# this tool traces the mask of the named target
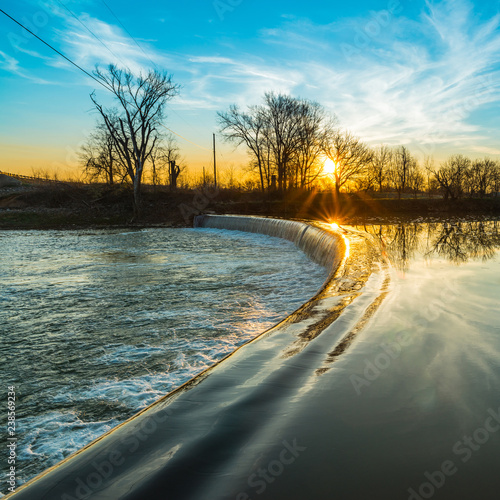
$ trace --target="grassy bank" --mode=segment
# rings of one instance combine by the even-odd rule
[[[275,194],[271,196],[253,192],[241,192],[233,190],[221,190],[215,191],[211,188],[171,192],[164,188],[145,187],[143,195],[143,210],[140,218],[133,219],[131,190],[124,188],[109,188],[105,186],[60,184],[56,185],[26,185],[19,188],[0,190],[0,229],[49,229],[124,226],[158,226],[177,227],[190,226],[196,213],[241,214],[293,218],[332,220],[342,224],[358,224],[364,222],[399,219],[404,220],[448,218],[454,216],[462,217],[466,216],[485,217],[500,215],[500,198],[449,200],[434,198],[406,198],[400,199],[371,195],[341,195],[338,199],[331,193],[294,192],[279,196]]]

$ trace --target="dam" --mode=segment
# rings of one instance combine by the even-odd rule
[[[248,231],[276,236],[292,241],[313,260],[328,268],[330,275],[317,294],[283,320],[192,379],[9,495],[17,499],[131,499],[156,498],[196,499],[383,498],[476,498],[496,498],[498,481],[494,471],[499,445],[500,403],[497,396],[500,387],[498,294],[500,267],[495,257],[500,246],[497,223],[374,228],[340,228],[333,224],[228,216],[201,216],[194,224],[199,227]],[[434,264],[430,261],[429,242],[433,243]],[[448,254],[458,246],[466,252]]]

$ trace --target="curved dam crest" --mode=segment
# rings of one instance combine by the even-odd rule
[[[338,264],[343,253],[343,249],[338,246],[344,244],[339,237],[331,233],[307,223],[299,221],[256,217],[234,216],[230,215],[224,216],[202,215],[194,217],[194,227],[200,227],[233,230],[263,234],[270,236],[282,238],[292,242],[313,261],[329,269],[334,269]]]
[[[196,218],[195,227],[241,230],[276,236],[292,241],[313,260],[332,270],[330,276],[319,293],[287,318],[147,408],[94,441],[79,451],[33,479],[5,498],[42,500],[175,498],[180,499],[248,499],[266,485],[251,480],[256,469],[278,456],[291,463],[307,450],[296,436],[303,422],[297,427],[297,417],[304,409],[304,401],[318,393],[316,413],[322,408],[321,381],[335,372],[333,363],[348,347],[376,310],[386,295],[389,281],[387,266],[376,245],[363,233],[334,229],[328,224],[250,217],[205,215]],[[291,498],[285,480],[280,482],[283,491],[273,489],[273,499]],[[321,450],[308,450],[315,454]]]

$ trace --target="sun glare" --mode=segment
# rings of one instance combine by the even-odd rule
[[[334,161],[329,158],[327,158],[324,163],[323,167],[323,171],[324,173],[329,175],[334,173],[336,169],[336,165]]]

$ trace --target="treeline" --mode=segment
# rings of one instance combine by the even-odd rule
[[[465,196],[472,197],[483,197],[491,193],[499,194],[500,188],[500,163],[487,158],[473,160],[462,155],[454,155],[441,165],[439,169],[433,172],[433,179],[437,188],[443,193],[444,198],[448,199],[459,199]]]
[[[262,104],[250,106],[244,111],[234,104],[225,112],[218,112],[221,133],[229,142],[245,146],[250,157],[249,168],[257,174],[261,191],[277,190],[284,191],[294,188],[304,188],[335,189],[338,194],[341,190],[374,192],[395,191],[400,198],[405,192],[415,195],[422,192],[441,194],[446,198],[456,199],[466,195],[482,197],[500,191],[500,163],[487,158],[472,160],[461,155],[455,155],[436,168],[428,157],[422,166],[406,146],[391,147],[384,145],[374,148],[369,146],[349,131],[339,127],[336,116],[329,116],[321,105],[315,102],[282,94],[266,93]],[[326,170],[325,163],[328,159],[335,168]]]
[[[265,94],[261,104],[248,106],[244,111],[234,104],[227,111],[218,113],[220,131],[226,140],[237,145],[244,145],[249,155],[247,179],[231,166],[221,180],[226,177],[228,186],[245,190],[258,189],[265,193],[284,192],[294,189],[322,190],[379,192],[392,191],[398,194],[440,193],[446,198],[457,199],[465,196],[482,197],[500,191],[500,164],[487,158],[472,160],[460,155],[454,155],[436,169],[430,159],[426,159],[422,166],[406,146],[390,147],[385,145],[370,147],[360,138],[340,126],[336,117],[328,114],[320,103],[287,95],[271,92]],[[178,94],[179,88],[168,74],[154,71],[136,77],[130,72],[111,65],[104,71],[96,69],[93,76],[112,94],[114,105],[106,108],[93,92],[90,96],[99,118],[96,128],[79,152],[81,164],[87,180],[111,184],[129,183],[133,186],[135,214],[139,213],[141,186],[144,181],[154,184],[168,184],[173,190],[177,187],[180,174],[185,169],[174,137],[164,125],[166,104]],[[203,177],[193,183],[206,184],[211,177],[203,172]]]
[[[423,225],[419,223],[411,223],[392,225],[382,225],[358,226],[363,230],[370,233],[380,240],[392,263],[402,271],[407,272],[413,258],[416,253],[426,254],[427,258],[441,257],[458,264],[466,262],[470,259],[480,259],[484,261],[494,258],[500,246],[500,221],[478,221],[472,222],[458,221],[453,223],[435,223]]]
[[[89,182],[104,183],[111,185],[133,182],[132,173],[116,144],[112,134],[103,123],[99,123],[94,131],[90,134],[85,143],[79,150],[78,155],[85,179]],[[181,157],[180,149],[173,135],[166,132],[166,134],[159,134],[155,143],[144,163],[143,172],[143,181],[147,181],[153,185],[167,184],[173,189],[177,188],[178,179],[185,166]]]

